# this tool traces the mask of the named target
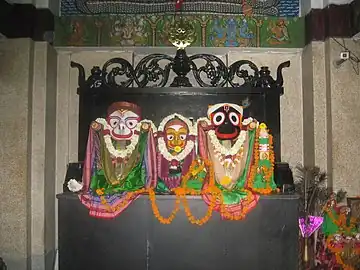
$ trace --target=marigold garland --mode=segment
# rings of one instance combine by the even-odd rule
[[[353,218],[351,218],[349,227],[348,225],[347,227],[346,215],[342,214],[339,215],[338,219],[335,218],[331,209],[326,209],[325,211],[331,220],[335,225],[339,227],[340,230],[346,232],[346,233],[350,233],[355,227],[355,223]]]
[[[326,245],[329,250],[335,254],[336,260],[339,265],[341,265],[344,270],[354,270],[356,269],[351,266],[347,265],[343,260],[341,254],[344,250],[344,248],[342,247],[337,247],[332,244],[332,241],[334,241],[334,237],[333,236],[329,236],[326,241]],[[359,248],[355,248],[354,251],[358,255],[360,255],[360,250]]]
[[[175,203],[175,207],[169,216],[170,217],[164,218],[166,217],[161,216],[159,209],[156,203],[156,197],[155,192],[153,189],[149,189],[149,196],[151,203],[152,208],[154,215],[159,221],[160,223],[165,224],[171,224],[171,223],[174,219],[175,218],[177,213],[180,209],[180,199],[177,195],[176,198]]]
[[[202,225],[208,222],[212,216],[212,215],[215,205],[213,201],[210,204],[204,217],[200,219],[195,218],[192,214],[186,198],[185,196],[182,197],[182,201],[184,208],[184,210],[187,216],[190,223],[201,226]]]
[[[190,195],[199,196],[205,193],[218,194],[222,192],[215,186],[214,171],[212,164],[209,160],[194,160],[192,163],[188,172],[182,179],[182,186],[178,188],[174,189],[175,194],[180,197],[186,214],[190,223],[201,226],[209,221],[212,216],[213,211],[215,207],[215,199],[211,201],[206,213],[204,217],[200,219],[195,218],[191,212],[190,208],[187,201],[186,195]],[[191,177],[196,175],[203,171],[205,168],[209,173],[209,185],[206,189],[201,191],[197,191],[192,189],[186,188],[186,184]]]
[[[171,190],[175,192],[176,198],[175,203],[175,207],[171,213],[167,218],[162,216],[157,205],[156,200],[156,195],[154,189],[152,188],[145,189],[145,188],[132,192],[127,193],[123,201],[116,207],[112,207],[106,200],[104,196],[104,189],[100,189],[96,190],[97,195],[99,195],[103,205],[106,205],[109,212],[115,212],[124,207],[136,196],[141,194],[148,193],[154,215],[162,224],[171,224],[180,208],[180,203],[182,202],[186,214],[188,218],[190,223],[198,225],[202,225],[209,221],[212,215],[213,211],[215,207],[215,202],[210,203],[206,214],[203,218],[199,219],[195,218],[192,214],[185,195],[201,196],[203,193],[220,195],[221,191],[215,186],[214,173],[211,161],[205,160],[195,160],[191,165],[189,170],[187,174],[183,177],[182,182],[182,186]],[[202,191],[198,191],[191,189],[185,187],[186,183],[191,177],[196,175],[206,168],[209,172],[209,181],[210,185],[206,189]]]
[[[124,207],[136,196],[141,194],[148,193],[154,215],[162,224],[170,224],[175,218],[177,213],[180,209],[180,204],[181,202],[190,223],[201,226],[202,225],[209,221],[217,204],[220,204],[220,214],[225,218],[231,220],[242,220],[251,207],[244,207],[243,212],[235,214],[229,212],[226,208],[221,190],[215,185],[214,170],[212,162],[206,159],[195,159],[192,163],[187,173],[182,177],[181,186],[172,190],[176,194],[175,207],[168,218],[162,216],[156,203],[156,195],[153,188],[146,189],[144,188],[133,192],[129,192],[121,203],[115,207],[110,206],[102,195],[104,194],[104,189],[99,189],[95,192],[100,196],[102,204],[107,205],[109,210],[114,212]],[[271,168],[259,167],[260,154],[259,147],[259,129],[256,129],[254,148],[254,156],[253,165],[251,166],[249,178],[249,187],[251,190],[261,194],[268,194],[274,191],[273,190],[270,185],[274,169],[273,137],[269,133],[269,159],[271,164]],[[210,202],[205,216],[199,219],[193,216],[187,201],[186,195],[200,196],[206,194],[211,194],[212,198]],[[186,187],[186,183],[193,177],[197,175],[204,170],[210,173],[206,174],[209,178],[208,181],[209,185],[201,191],[197,191]],[[258,169],[262,170],[264,180],[266,183],[266,188],[254,188],[254,182]],[[253,200],[255,195],[249,190],[243,189],[243,191],[247,193],[248,200]]]
[[[344,232],[348,234],[355,228],[354,218],[350,220],[350,224],[351,225],[347,226],[346,215],[344,214],[340,214],[337,220],[335,217],[331,209],[325,209],[325,211],[330,219],[335,225],[339,227],[340,231]],[[344,250],[344,248],[340,246],[341,247],[332,245],[332,241],[334,241],[334,236],[329,236],[326,242],[326,245],[329,250],[335,254],[336,260],[338,264],[342,266],[344,270],[356,270],[352,266],[346,265],[341,256],[341,254]],[[360,254],[360,249],[356,247],[355,251],[359,256]]]

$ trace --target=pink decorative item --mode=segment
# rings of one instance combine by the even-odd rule
[[[323,217],[315,216],[308,216],[308,224],[305,224],[305,219],[303,218],[299,218],[299,225],[301,233],[303,237],[309,237],[320,227],[323,222]]]

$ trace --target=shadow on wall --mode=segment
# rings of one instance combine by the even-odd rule
[[[0,270],[7,270],[7,267],[5,263],[1,257],[0,258]]]

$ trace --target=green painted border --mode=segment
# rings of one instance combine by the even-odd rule
[[[70,46],[87,47],[100,47],[104,46],[109,47],[118,46],[122,47],[135,46],[145,47],[152,46],[172,46],[167,40],[167,35],[174,19],[174,16],[167,15],[155,16],[147,15],[117,16],[88,16],[60,17],[56,19],[55,26],[55,46],[64,47]],[[192,23],[195,30],[195,40],[192,45],[195,47],[261,47],[294,48],[303,48],[305,45],[305,21],[304,17],[290,17],[286,18],[272,17],[245,17],[244,15],[234,16],[196,15],[185,15],[184,20]]]

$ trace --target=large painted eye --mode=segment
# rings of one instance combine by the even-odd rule
[[[239,115],[234,112],[231,112],[229,115],[230,122],[235,126],[238,126],[240,121]]]
[[[185,141],[187,136],[184,134],[180,134],[180,140]]]
[[[168,135],[167,136],[167,140],[171,141],[174,140],[174,135],[170,134]]]
[[[214,114],[213,119],[213,123],[218,126],[222,124],[225,120],[225,114],[222,112],[218,112]]]
[[[126,126],[131,129],[135,128],[136,124],[137,126],[138,121],[134,119],[130,120],[127,120],[126,122]]]
[[[118,126],[119,122],[119,120],[114,118],[112,119],[110,119],[109,124],[110,122],[110,126],[114,128],[114,127]]]

